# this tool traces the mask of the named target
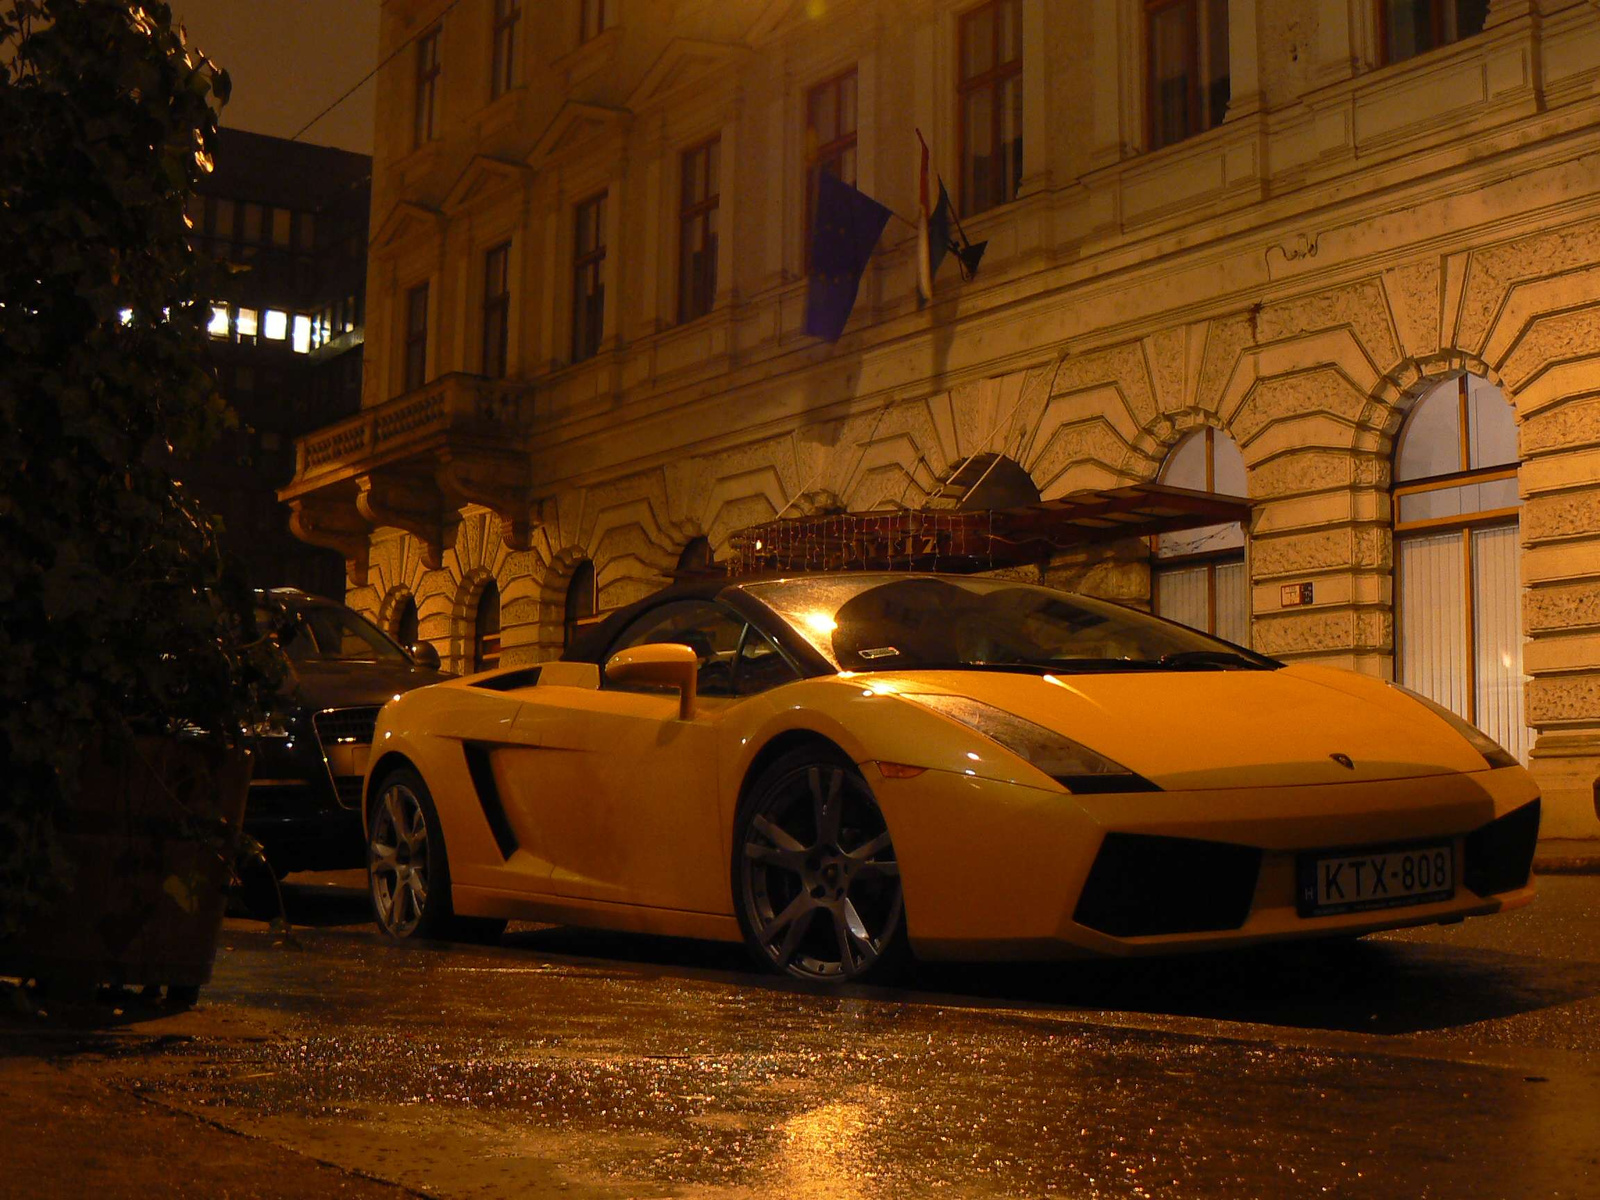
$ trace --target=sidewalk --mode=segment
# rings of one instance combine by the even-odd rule
[[[1537,846],[1534,862],[1535,874],[1600,874],[1600,838],[1588,839],[1541,839]]]
[[[207,1200],[303,1200],[308,1197],[348,1197],[357,1200],[400,1200],[425,1194],[364,1177],[260,1139],[247,1137],[72,1070],[71,1058],[113,1052],[117,1042],[158,1037],[189,1038],[207,1026],[207,1013],[199,1010],[136,1024],[137,1034],[110,1035],[93,1029],[33,1031],[34,1020],[9,1013],[0,1016],[0,1094],[5,1095],[6,1115],[0,1140],[0,1192],[9,1200],[74,1200],[91,1195],[99,1200],[147,1200],[151,1197],[203,1197]]]

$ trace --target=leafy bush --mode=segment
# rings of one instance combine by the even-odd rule
[[[253,713],[261,677],[252,656],[254,632],[248,593],[222,564],[213,522],[190,501],[171,473],[175,458],[200,453],[232,419],[207,364],[206,323],[215,270],[190,249],[185,206],[199,172],[208,171],[219,105],[228,97],[228,76],[186,44],[166,4],[95,0],[0,0],[0,349],[0,936],[12,930],[64,876],[52,831],[86,761],[116,753],[133,733],[189,731],[232,742]]]

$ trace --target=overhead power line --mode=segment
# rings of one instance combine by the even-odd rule
[[[296,141],[318,122],[347,100],[369,82],[385,67],[401,54],[415,44],[416,36],[404,41],[360,80],[318,113],[295,133],[289,140]],[[459,4],[462,0],[451,0],[435,18],[419,32],[426,32],[430,30]]]

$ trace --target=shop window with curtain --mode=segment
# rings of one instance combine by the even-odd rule
[[[1377,0],[1379,34],[1382,62],[1388,64],[1402,61],[1482,32],[1488,15],[1491,0]]]
[[[409,595],[401,606],[395,622],[395,637],[408,650],[419,642],[419,615],[415,598]]]
[[[1477,726],[1525,763],[1533,740],[1523,710],[1522,634],[1519,601],[1519,519],[1517,434],[1514,411],[1497,388],[1481,378],[1465,375],[1436,383],[1417,400],[1398,438],[1393,477],[1396,628],[1395,675],[1400,683],[1435,700]]]
[[[570,649],[582,632],[596,621],[597,598],[595,574],[592,560],[583,560],[576,565],[568,585],[565,601],[563,648]]]
[[[1150,150],[1160,149],[1222,124],[1230,98],[1228,0],[1147,0],[1145,8],[1147,99]]]
[[[960,17],[958,95],[961,144],[961,177],[959,202],[963,214],[974,215],[1016,199],[1023,171],[1023,65],[1021,0],[992,0]]]
[[[479,596],[474,621],[473,656],[473,671],[484,671],[493,669],[499,665],[501,654],[501,608],[499,591],[496,583],[491,579],[484,586]]]
[[[1230,523],[1158,535],[1152,539],[1152,596],[1155,613],[1242,646],[1250,646],[1250,593],[1245,557],[1246,533],[1241,522]],[[1159,479],[1163,484],[1234,497],[1247,496],[1246,468],[1239,447],[1224,433],[1209,426],[1188,434],[1173,447],[1163,464]]]

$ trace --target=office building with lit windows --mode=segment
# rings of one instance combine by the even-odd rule
[[[299,536],[344,556],[348,600],[393,628],[411,620],[455,669],[553,657],[584,623],[688,570],[724,559],[736,531],[781,516],[977,504],[1001,480],[1006,504],[1164,483],[1247,500],[1248,521],[1084,547],[1068,538],[1029,574],[1160,612],[1286,660],[1313,660],[1401,680],[1473,719],[1530,764],[1545,790],[1547,834],[1600,837],[1600,252],[1600,10],[1588,0],[744,0],[667,6],[636,0],[384,0],[368,291],[369,354],[359,413],[300,440],[288,501]],[[836,345],[804,334],[811,199],[825,171],[894,210]],[[925,306],[917,298],[921,133],[968,236],[988,251],[970,280],[947,261]]]
[[[366,155],[225,128],[219,133],[214,172],[203,181],[191,213],[197,249],[225,263],[224,281],[214,301],[208,328],[220,389],[239,415],[241,425],[206,459],[185,466],[182,479],[223,521],[225,546],[242,561],[257,586],[294,586],[339,599],[345,583],[341,556],[293,537],[288,512],[275,493],[293,474],[295,439],[359,410],[371,159]]]

